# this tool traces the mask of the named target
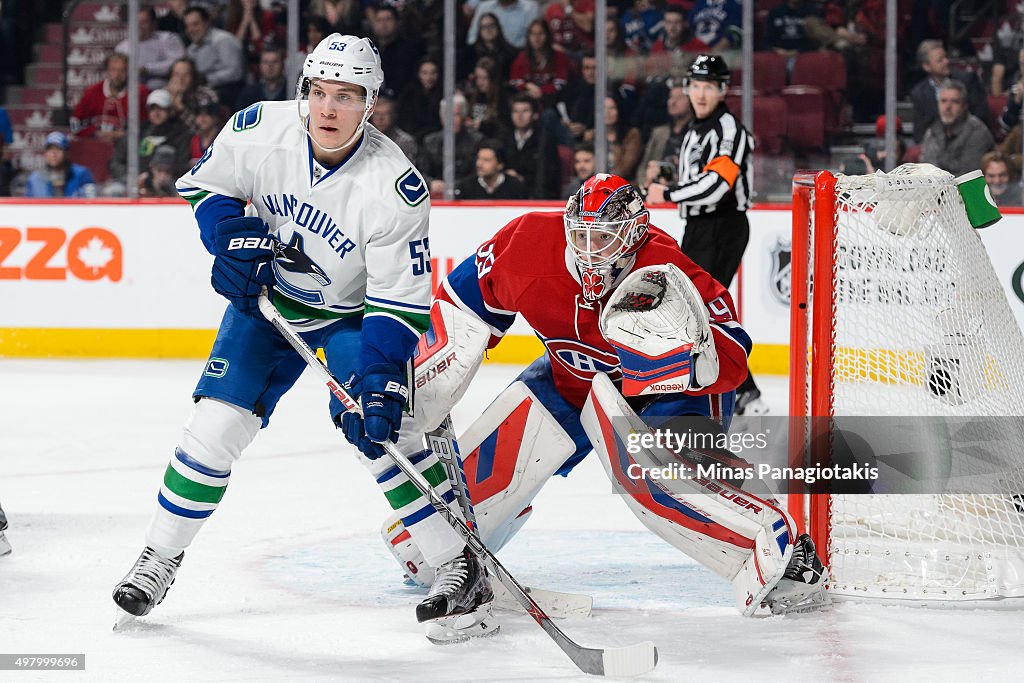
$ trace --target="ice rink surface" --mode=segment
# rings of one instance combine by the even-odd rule
[[[501,632],[493,638],[443,648],[426,642],[412,612],[421,595],[402,585],[401,574],[377,535],[388,508],[382,494],[327,418],[325,390],[307,373],[282,403],[271,422],[235,468],[225,500],[190,548],[166,601],[128,631],[113,633],[112,589],[137,558],[162,475],[191,406],[190,396],[202,361],[132,362],[0,361],[0,500],[8,514],[13,554],[0,559],[0,653],[85,653],[85,672],[0,672],[0,681],[510,681],[587,680],[527,616],[500,613]],[[1024,612],[944,611],[844,604],[828,613],[749,619],[738,616],[728,584],[647,532],[614,495],[599,463],[590,457],[566,479],[555,478],[535,500],[532,520],[499,557],[524,584],[593,595],[596,609],[590,618],[559,622],[569,636],[584,646],[607,646],[653,639],[662,653],[658,667],[642,681],[960,681],[1019,680],[1024,659]],[[460,431],[517,372],[514,367],[487,365],[453,415]],[[764,393],[778,415],[785,411],[785,380],[762,377]]]

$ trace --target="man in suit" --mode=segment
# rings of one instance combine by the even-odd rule
[[[950,78],[959,81],[966,87],[968,110],[991,130],[992,123],[985,90],[976,74],[972,72],[955,72],[951,70],[949,60],[941,41],[929,39],[922,41],[917,50],[917,59],[927,76],[910,91],[910,98],[914,108],[914,139],[917,144],[922,141],[927,130],[939,117],[938,105],[939,89],[943,82]]]

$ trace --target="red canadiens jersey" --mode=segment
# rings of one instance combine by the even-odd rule
[[[567,247],[561,212],[533,212],[513,220],[450,273],[438,290],[436,297],[447,300],[484,321],[492,329],[491,347],[495,346],[519,314],[523,316],[543,342],[550,357],[555,386],[563,397],[579,408],[584,404],[595,373],[606,372],[617,384],[621,379],[618,355],[599,329],[600,313],[612,290],[611,286],[592,304],[583,299],[583,284]],[[692,393],[721,393],[734,389],[746,378],[750,338],[735,319],[735,308],[729,292],[682,253],[672,238],[652,225],[647,237],[628,268],[615,278],[618,283],[635,268],[670,263],[676,265],[691,279],[707,305],[721,370],[717,382]]]

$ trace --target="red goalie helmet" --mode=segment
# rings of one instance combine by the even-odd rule
[[[590,177],[574,195],[569,198],[564,215],[566,239],[576,262],[581,268],[591,269],[612,264],[619,259],[636,251],[642,243],[647,233],[649,214],[638,191],[624,179],[619,176],[601,173]]]

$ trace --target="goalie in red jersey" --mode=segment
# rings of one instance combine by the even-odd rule
[[[598,455],[615,488],[641,521],[659,536],[733,583],[740,611],[750,616],[763,604],[776,613],[823,602],[825,577],[809,537],[796,535],[793,520],[768,496],[759,496],[728,482],[680,479],[662,482],[636,475],[640,466],[663,466],[676,455],[666,450],[624,447],[641,430],[651,431],[640,418],[703,417],[711,428],[729,430],[736,390],[746,376],[751,339],[736,320],[732,298],[727,290],[684,255],[671,237],[653,225],[638,190],[618,176],[599,173],[586,181],[561,212],[532,212],[511,221],[447,276],[436,292],[432,328],[421,343],[415,418],[425,432],[437,427],[464,392],[487,348],[496,346],[519,314],[534,328],[546,351],[521,373],[460,437],[466,480],[482,539],[493,551],[502,547],[530,516],[532,500],[552,474],[567,475],[592,450]],[[412,580],[423,574],[423,558],[394,516],[384,524],[384,538]],[[710,454],[713,459],[728,458],[727,452]]]

